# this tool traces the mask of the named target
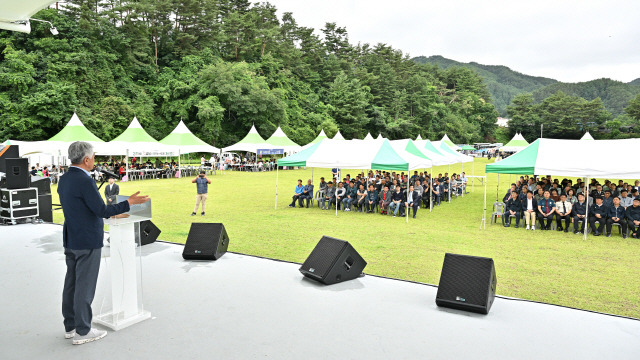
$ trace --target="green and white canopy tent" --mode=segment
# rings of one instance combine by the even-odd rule
[[[434,141],[433,144],[439,152],[453,160],[457,163],[462,163],[473,162],[474,158],[460,153],[454,150],[443,141]]]
[[[370,132],[368,132],[366,136],[365,135],[364,140],[374,140],[374,139]]]
[[[345,140],[344,138],[340,132],[339,130],[334,137],[331,139],[336,140]]]
[[[445,134],[441,140],[440,141],[444,143],[454,150],[457,151],[461,150],[461,148],[452,142],[446,134]]]
[[[528,146],[529,144],[520,133],[516,133],[514,136],[507,144],[500,148],[501,151],[508,152],[518,152],[522,150]]]
[[[81,122],[76,113],[73,113],[71,118],[62,130],[48,140],[36,141],[22,141],[10,140],[12,144],[20,146],[20,156],[38,153],[44,153],[53,155],[66,157],[68,154],[68,148],[70,144],[76,141],[83,141],[88,142],[93,145],[96,152],[102,149],[105,143],[95,135],[88,130]]]
[[[463,145],[461,148],[461,150],[466,151],[472,151],[476,150],[473,146],[469,145]]]
[[[208,144],[194,135],[187,127],[182,120],[181,120],[174,130],[159,142],[162,144],[176,147],[180,154],[199,153],[219,153],[221,149]]]
[[[423,140],[420,134],[419,134],[416,139],[416,141],[418,141]]]
[[[223,152],[238,151],[250,152],[257,153],[257,149],[271,148],[272,145],[268,144],[260,135],[257,131],[254,124],[248,133],[243,139],[236,143],[222,149]]]
[[[620,154],[636,154],[640,148],[640,139],[600,140],[591,141],[552,139],[541,138],[535,141],[523,150],[498,162],[486,165],[486,173],[525,175],[557,175],[565,177],[578,177],[585,178],[585,183],[589,183],[589,178],[627,179],[640,178],[640,166],[630,166],[627,157],[602,157],[613,149]],[[499,196],[499,188],[496,195]]]
[[[266,143],[271,145],[271,149],[282,149],[286,153],[291,153],[296,152],[301,150],[301,146],[289,139],[279,126],[269,139],[266,140]]]
[[[380,140],[384,139],[384,138],[381,133],[377,136],[376,140]]]
[[[321,131],[316,138],[307,144],[303,146],[302,146],[300,150],[302,150],[306,149],[319,142],[325,139],[328,139],[328,137],[325,133],[323,129]]]
[[[594,139],[588,131],[582,136],[583,137],[579,140],[594,140]]]
[[[148,134],[142,127],[136,116],[125,130],[125,131],[111,141],[107,142],[97,153],[101,155],[120,155],[146,157],[167,156],[172,156],[177,155],[177,149],[170,145],[166,145],[159,142]]]

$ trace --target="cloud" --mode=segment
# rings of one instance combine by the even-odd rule
[[[292,12],[299,25],[316,28],[318,35],[326,22],[334,22],[348,29],[351,43],[386,43],[413,56],[441,55],[458,61],[507,66],[525,74],[549,77],[568,82],[585,81],[605,77],[627,82],[640,77],[640,52],[637,47],[640,42],[640,27],[636,18],[640,11],[640,1],[553,1],[545,0],[532,2],[510,1],[459,1],[435,2],[431,1],[329,0],[271,0],[280,13]]]

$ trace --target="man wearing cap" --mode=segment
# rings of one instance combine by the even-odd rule
[[[602,234],[604,226],[606,222],[606,218],[607,210],[606,205],[605,207],[603,203],[603,199],[600,195],[595,198],[596,203],[589,208],[589,222],[592,230],[595,236],[598,236]],[[596,230],[595,223],[597,222],[600,224]]]
[[[607,216],[606,225],[607,237],[611,237],[612,225],[615,223],[621,225],[622,234],[623,238],[627,238],[627,222],[625,218],[625,211],[624,207],[620,205],[620,198],[616,196],[613,199],[613,206],[607,208]]]
[[[636,238],[640,238],[639,232],[640,228],[640,197],[633,198],[633,205],[626,210],[626,214],[628,223],[632,237]]]
[[[587,204],[585,200],[585,195],[581,192],[578,196],[578,201],[572,205],[572,210],[574,226],[574,234],[579,234],[584,232],[584,228],[586,223],[586,216]],[[582,221],[582,225],[580,230],[578,230],[578,225],[580,221]]]

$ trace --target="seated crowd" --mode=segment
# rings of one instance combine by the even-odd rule
[[[515,218],[515,225],[517,229],[523,216],[527,229],[536,230],[536,219],[540,224],[540,230],[550,230],[555,219],[557,231],[569,232],[573,221],[573,233],[579,234],[584,232],[585,224],[589,224],[595,236],[605,234],[609,237],[614,224],[620,226],[623,238],[627,238],[627,228],[634,238],[640,238],[640,181],[636,180],[633,186],[621,180],[616,184],[606,179],[603,186],[594,179],[588,186],[579,178],[575,184],[570,179],[563,179],[560,183],[557,178],[552,181],[550,176],[544,177],[537,180],[533,177],[521,176],[517,183],[513,183],[503,199],[504,204],[503,225],[509,228],[511,221],[511,217]],[[587,187],[590,191],[585,195],[584,191]]]
[[[339,169],[332,169],[334,181],[326,182],[324,177],[320,178],[319,189],[314,197],[314,186],[310,178],[304,186],[302,180],[298,180],[291,203],[288,207],[295,207],[296,202],[302,207],[308,207],[315,197],[320,208],[327,211],[333,206],[344,211],[360,210],[369,213],[379,212],[384,215],[392,212],[394,216],[406,216],[406,209],[412,210],[413,218],[416,218],[417,212],[421,205],[428,207],[432,205],[438,206],[452,196],[460,195],[466,190],[467,180],[465,173],[459,174],[440,174],[432,179],[430,173],[414,171],[412,176],[394,172],[370,171],[366,176],[364,172],[352,178],[350,174],[340,180]]]

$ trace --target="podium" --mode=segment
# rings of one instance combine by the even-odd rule
[[[110,244],[109,248],[103,248],[103,257],[98,282],[99,295],[94,303],[94,314],[93,322],[110,328],[116,331],[150,318],[150,312],[144,309],[143,302],[140,222],[151,219],[151,199],[145,203],[131,206],[127,217],[106,219],[105,224],[109,225]],[[125,201],[128,197],[117,195],[117,202]]]

